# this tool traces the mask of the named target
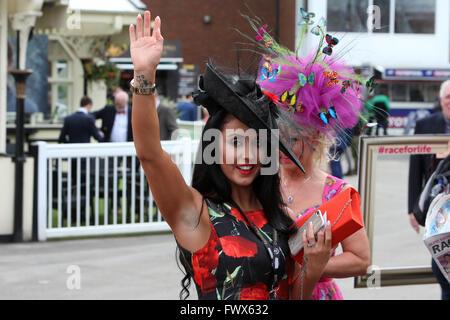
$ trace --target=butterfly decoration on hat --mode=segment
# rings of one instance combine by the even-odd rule
[[[330,101],[330,106],[328,110],[322,107],[320,107],[320,111],[321,111],[318,115],[318,116],[322,122],[326,125],[328,125],[330,121],[330,118],[335,119],[337,119],[337,116],[335,108]]]
[[[314,86],[315,74],[313,71],[311,74],[307,76],[303,73],[298,73],[298,75],[299,85],[302,87],[306,85],[307,84],[311,85],[309,86]]]
[[[325,38],[326,42],[327,42],[327,46],[324,47],[322,51],[324,53],[328,55],[331,55],[333,51],[333,47],[337,45],[339,42],[339,40],[335,37],[334,37],[329,34],[327,34]]]
[[[280,97],[279,101],[286,107],[292,106],[291,107],[295,106],[297,102],[297,98],[295,94],[291,94],[287,91],[285,91]],[[295,109],[294,107],[293,109]]]
[[[273,68],[272,65],[272,58],[269,56],[264,56],[265,60],[266,61],[262,64],[260,74],[260,78],[261,80],[265,80],[267,79],[272,82],[276,81],[275,80],[275,78],[279,70],[278,68]]]
[[[331,72],[325,71],[324,74],[329,80],[326,85],[328,87],[338,84],[340,82],[337,79],[338,73],[335,71]]]
[[[297,24],[302,25],[310,25],[314,24],[314,21],[310,20],[315,17],[315,13],[305,11],[303,8],[300,8],[300,12],[302,16],[302,20]]]
[[[265,24],[257,30],[257,36],[256,34],[255,39],[258,43],[259,42],[265,41],[264,45],[268,48],[272,43],[273,42],[272,38],[266,35],[268,26],[269,25]]]
[[[257,34],[255,37],[255,40],[259,42],[263,41],[264,39],[264,35],[268,26],[266,23],[265,25],[264,25],[258,29]]]
[[[348,128],[353,128],[362,117],[362,94],[360,87],[373,91],[376,85],[374,76],[368,80],[355,72],[353,68],[342,59],[341,55],[335,55],[334,50],[340,41],[336,36],[325,32],[326,28],[326,20],[322,17],[316,24],[314,20],[316,13],[300,9],[301,16],[298,23],[300,31],[293,51],[279,43],[268,33],[269,28],[258,19],[246,17],[258,35],[255,39],[264,55],[270,54],[270,60],[263,56],[259,71],[258,82],[262,89],[282,111],[286,111],[292,118],[294,122],[303,128],[314,128],[332,138],[338,136],[341,131]],[[319,39],[316,46],[311,47],[305,57],[299,53],[307,50],[300,50],[305,43],[311,43],[304,41],[310,32]],[[270,40],[270,47],[266,47],[262,44]]]
[[[345,93],[347,89],[347,88],[352,87],[352,81],[350,80],[346,80],[342,81],[342,86],[341,93]]]
[[[319,35],[323,34],[326,24],[326,20],[322,17],[316,26],[315,26],[311,29],[311,33],[312,33],[317,36],[321,36]]]
[[[366,86],[369,91],[369,93],[372,93],[377,85],[375,82],[375,76],[373,76],[366,82]]]
[[[304,111],[303,102],[297,102],[297,98],[295,94],[291,94],[290,95],[288,91],[285,91],[281,96],[279,100],[279,101],[283,106],[287,108],[287,111],[291,114],[296,113],[294,112],[303,113]]]

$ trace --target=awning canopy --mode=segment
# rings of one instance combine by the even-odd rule
[[[156,70],[178,70],[178,64],[183,63],[182,52],[182,41],[165,40],[163,47],[163,53],[158,66]],[[133,70],[133,65],[131,60],[130,51],[128,48],[120,56],[110,57],[109,61],[116,64],[119,69],[126,70]]]
[[[106,12],[129,13],[137,13],[141,10],[146,10],[146,5],[142,1],[136,0],[93,0],[69,0],[69,10],[76,10],[96,12]]]
[[[157,66],[157,70],[176,70],[178,69],[178,65],[173,63],[161,63]],[[119,63],[115,62],[116,65],[119,69],[124,70],[132,70],[134,69],[134,65],[131,63]],[[110,61],[113,62],[115,61]]]
[[[135,23],[137,14],[145,10],[146,6],[141,1],[137,0],[66,0],[64,6],[48,2],[44,3],[43,11],[47,14],[48,19],[39,19],[36,25],[36,29],[40,32],[50,34],[56,34],[64,36],[109,36],[119,34],[131,24]],[[55,21],[58,21],[56,28]]]

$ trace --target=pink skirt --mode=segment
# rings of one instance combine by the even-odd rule
[[[314,290],[311,300],[343,300],[343,297],[338,286],[332,278],[321,278],[317,284]]]

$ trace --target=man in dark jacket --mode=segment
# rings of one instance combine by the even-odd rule
[[[156,97],[157,101],[156,103],[159,122],[160,132],[160,141],[167,140],[172,140],[172,135],[174,131],[178,129],[178,125],[176,121],[176,117],[174,108],[169,107],[162,104],[157,94]]]
[[[92,107],[92,100],[86,96],[81,99],[80,104],[80,108],[74,113],[70,115],[65,118],[63,127],[60,133],[58,141],[60,143],[89,143],[92,137],[99,141],[103,141],[103,136],[101,132],[96,128],[94,119],[89,113]]]
[[[95,119],[89,113],[92,107],[92,100],[86,96],[80,100],[80,108],[74,113],[66,117],[64,121],[64,124],[59,137],[59,143],[90,143],[92,137],[93,137],[100,142],[103,140],[103,134],[99,131],[95,125]],[[77,187],[76,183],[78,176],[80,179],[80,188],[79,193],[81,197],[84,197],[86,193],[86,159],[81,159],[80,164],[80,174],[77,174],[77,159],[73,158],[71,162],[71,170],[70,168],[72,185],[70,187],[74,194]],[[76,221],[76,207],[74,202],[73,204],[71,213],[72,221]],[[81,223],[84,223],[86,214],[82,213],[81,216]],[[84,207],[80,210],[83,211]],[[91,201],[92,206],[93,201]]]
[[[101,129],[104,134],[104,142],[129,142],[133,140],[131,121],[131,108],[129,105],[129,98],[127,93],[121,90],[114,95],[114,106],[107,105],[102,109],[91,114],[97,119],[101,119],[102,121]]]
[[[413,208],[419,197],[426,182],[436,167],[438,163],[433,155],[412,155],[410,159],[409,176],[408,207],[410,222],[414,229],[419,233],[419,225],[413,213]],[[450,79],[441,85],[440,97],[442,108],[442,112],[437,112],[417,122],[415,129],[415,134],[446,134],[450,135]],[[450,285],[442,274],[433,259],[432,261],[432,268],[435,275],[441,286],[442,292],[442,299],[450,299]]]

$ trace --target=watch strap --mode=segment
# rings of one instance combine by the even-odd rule
[[[156,88],[156,84],[154,82],[152,86],[142,87],[137,87],[136,88],[135,83],[133,78],[130,83],[130,90],[134,93],[140,95],[150,95],[155,93]]]

